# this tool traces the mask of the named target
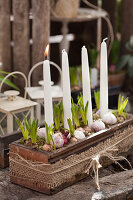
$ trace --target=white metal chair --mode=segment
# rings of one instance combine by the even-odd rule
[[[26,95],[27,93],[25,90],[24,94],[24,98],[16,95],[18,95],[16,90],[16,94],[14,96],[14,90],[11,91],[6,91],[7,97],[1,98],[0,99],[0,115],[2,115],[2,117],[0,120],[0,132],[2,132],[3,136],[7,131],[7,133],[11,133],[15,130],[13,124],[14,126],[13,119],[17,120],[20,117],[16,116],[21,113],[22,117],[22,124],[23,122],[25,117],[31,116],[30,117],[32,121],[34,118],[34,107],[35,105],[36,107],[37,103],[30,100],[26,99]],[[23,77],[25,81],[25,87],[27,87],[27,79],[25,75],[21,72],[16,71],[11,73],[6,76],[5,77],[2,81],[0,85],[0,92],[2,91],[2,87],[6,79],[15,74],[19,74],[19,75],[23,76]],[[5,132],[3,126],[2,128],[2,123],[5,118],[7,118],[7,127]],[[14,97],[15,98],[10,98],[10,97]]]
[[[37,67],[42,66],[43,66],[43,61],[42,61],[38,63],[33,66],[30,71],[28,75],[28,88],[27,86],[26,90],[28,94],[29,98],[37,102],[38,104],[36,108],[37,108],[36,111],[36,117],[39,121],[40,124],[41,120],[41,106],[43,106],[44,100],[44,91],[42,86],[37,86],[35,87],[31,86],[31,77],[33,72]],[[59,66],[55,63],[50,61],[50,67],[51,65],[53,66],[59,71],[60,77],[59,81],[57,85],[54,85],[51,87],[52,97],[53,102],[59,102],[61,101],[63,97],[62,86],[61,87],[62,79],[62,72]]]

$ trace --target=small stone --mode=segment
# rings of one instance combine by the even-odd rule
[[[106,194],[104,192],[100,191],[99,192],[95,192],[92,197],[91,200],[102,200],[106,199]]]

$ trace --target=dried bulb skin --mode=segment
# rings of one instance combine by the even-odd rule
[[[52,150],[51,145],[45,144],[44,144],[42,148],[44,151],[50,152]]]
[[[85,126],[84,128],[85,132],[91,133],[92,131],[89,126]]]
[[[82,131],[84,134],[85,130],[81,127],[79,127],[75,130],[78,131]]]
[[[68,143],[68,139],[64,134],[62,135],[64,142],[64,144],[67,144]]]
[[[63,147],[64,143],[64,139],[63,138],[62,133],[59,132],[59,133],[52,134],[54,135],[52,137],[56,148],[60,148]],[[53,144],[52,140],[51,143],[50,141],[51,145]]]
[[[74,143],[78,141],[77,140],[75,137],[71,137],[70,142],[70,143]]]
[[[114,124],[117,122],[117,117],[116,119],[115,115],[110,112],[109,112],[103,116],[103,122],[109,125],[113,125]]]
[[[104,130],[105,129],[105,125],[102,121],[101,119],[94,121],[91,127],[94,131],[99,132],[97,131]]]
[[[96,113],[96,115],[100,116],[100,108]]]
[[[75,130],[74,134],[75,138],[80,139],[84,139],[85,138],[85,134],[81,131],[77,130]]]
[[[125,120],[124,117],[120,116],[119,116],[118,115],[117,119],[119,123],[125,122],[123,121]]]

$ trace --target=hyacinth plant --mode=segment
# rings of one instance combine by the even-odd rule
[[[17,123],[22,133],[24,139],[27,140],[30,138],[32,143],[32,144],[36,144],[37,135],[38,121],[37,119],[37,121],[33,120],[32,123],[30,118],[28,122],[26,118],[24,120],[24,125],[19,121],[21,120],[17,120]]]
[[[125,113],[125,109],[127,105],[128,101],[128,99],[127,97],[124,101],[124,96],[119,95],[118,102],[118,114],[119,116],[123,116],[125,120],[127,118],[127,114]]]
[[[24,140],[28,140],[29,136],[29,133],[26,127],[26,122],[27,124],[26,119],[25,117],[24,121],[24,125],[22,124],[20,120],[16,120],[17,123],[22,133]]]
[[[83,101],[83,97],[82,95],[78,97],[78,101],[76,105],[72,99],[72,109],[71,107],[72,115],[72,121],[69,117],[67,120],[69,128],[62,132],[54,132],[57,130],[61,130],[65,129],[63,128],[61,120],[63,115],[63,106],[62,102],[58,105],[54,105],[54,120],[53,124],[49,126],[45,121],[44,126],[45,124],[44,133],[45,137],[40,139],[38,135],[37,137],[38,119],[36,122],[35,120],[31,122],[31,118],[29,121],[25,118],[24,120],[24,124],[23,124],[18,120],[17,119],[17,123],[23,135],[22,144],[28,145],[32,145],[33,148],[37,148],[41,149],[45,151],[49,151],[56,150],[56,148],[60,148],[65,144],[67,144],[69,140],[71,144],[72,140],[68,136],[68,139],[67,137],[70,132],[71,137],[75,137],[73,139],[77,138],[76,137],[75,132],[79,126],[83,127],[88,125],[87,117],[88,101],[84,107]],[[120,122],[121,118],[126,119],[127,115],[125,112],[125,108],[127,104],[128,100],[127,97],[125,100],[123,96],[119,95],[118,104],[118,110],[114,113],[116,116],[119,122]],[[94,93],[97,109],[99,109],[100,101],[100,95],[99,91]],[[66,139],[67,143],[64,142]],[[62,143],[62,139],[63,140],[64,143]]]
[[[61,101],[60,104],[61,116],[60,117],[62,118],[60,118],[62,126],[64,126],[64,120],[63,107],[63,101]]]
[[[72,137],[73,135],[74,137],[75,127],[72,120],[70,118],[68,119],[67,120],[69,126],[69,130],[67,131],[69,131]]]
[[[74,103],[74,102],[72,98],[72,102],[71,109],[72,113],[73,125],[74,123],[76,127],[79,127],[80,126],[79,115],[79,105]]]
[[[64,122],[63,113],[63,102],[61,101],[60,105],[54,104],[53,116],[53,120],[55,125],[55,129],[58,130],[60,130],[61,122],[63,126]]]
[[[117,111],[114,111],[113,114],[117,117],[123,117],[125,121],[127,118],[127,114],[125,110],[126,107],[128,102],[128,98],[124,98],[124,95],[123,97],[120,93],[118,99],[118,107]]]
[[[28,130],[30,137],[31,140],[34,145],[36,143],[37,135],[38,121],[37,119],[37,121],[33,120],[32,123],[30,118],[28,122],[27,120],[25,124],[27,130]]]
[[[94,91],[94,97],[96,105],[96,109],[99,110],[100,108],[100,92],[98,91]]]
[[[84,105],[83,100],[83,96],[82,95],[78,97],[78,101],[77,105],[79,106],[79,112],[81,116],[82,120],[84,126],[88,125],[87,115],[88,103],[89,103],[88,100],[85,106]]]
[[[46,142],[49,146],[51,140],[53,142],[54,150],[56,149],[53,139],[52,134],[53,136],[54,130],[54,122],[53,124],[48,126],[48,125],[45,121],[44,123],[46,130]]]
[[[94,96],[96,107],[96,109],[94,109],[93,118],[94,120],[98,120],[100,117],[100,91],[94,91]]]

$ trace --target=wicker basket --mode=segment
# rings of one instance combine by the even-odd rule
[[[79,6],[80,0],[51,0],[51,12],[52,16],[56,17],[67,18],[73,18],[77,16]]]

